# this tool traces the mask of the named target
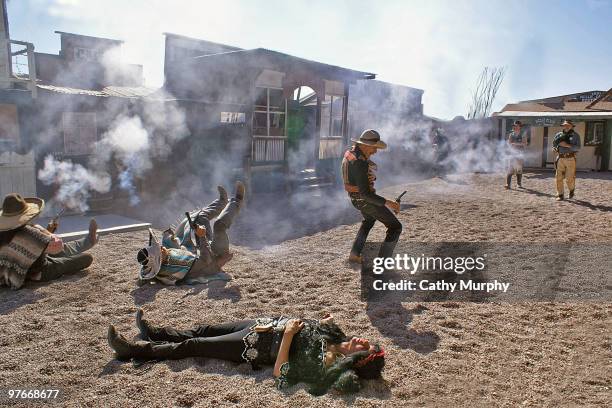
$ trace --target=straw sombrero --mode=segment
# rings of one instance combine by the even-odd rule
[[[2,207],[0,210],[0,231],[7,231],[16,229],[26,224],[40,214],[44,206],[44,200],[39,198],[24,198],[20,195],[16,193],[12,193],[7,195],[4,199]]]

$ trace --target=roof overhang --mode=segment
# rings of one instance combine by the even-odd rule
[[[285,72],[295,71],[297,69],[304,69],[319,73],[325,79],[349,79],[353,80],[364,79],[374,79],[376,74],[367,72],[359,71],[305,59],[276,51],[260,48],[256,49],[233,51],[223,53],[206,55],[196,57],[192,60],[196,64],[224,64],[244,68],[249,67],[257,69],[264,69],[281,70]]]
[[[503,111],[505,112],[494,113],[492,117],[513,118],[541,118],[545,117],[558,118],[573,118],[590,119],[588,118],[597,119],[612,119],[612,111],[584,112],[539,112],[517,111]]]

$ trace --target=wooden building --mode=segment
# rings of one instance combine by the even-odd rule
[[[156,90],[143,87],[142,66],[105,61],[105,53],[119,51],[122,41],[59,32],[61,47],[57,55],[34,52],[33,44],[9,39],[5,4],[2,0],[3,23],[1,28],[0,86],[0,195],[15,191],[28,195],[37,195],[46,199],[53,197],[55,187],[44,185],[36,176],[48,154],[59,160],[67,160],[88,167],[90,159],[93,155],[96,143],[114,121],[118,112],[138,112],[140,100]],[[106,194],[93,196],[89,205],[105,207],[112,203],[118,190],[114,190]]]
[[[504,137],[511,128],[513,121],[519,120],[525,124],[530,141],[526,151],[525,165],[529,167],[544,168],[552,168],[555,154],[552,149],[552,142],[555,134],[563,129],[560,125],[564,119],[570,119],[576,124],[575,131],[580,135],[582,147],[577,155],[577,168],[582,170],[603,171],[612,169],[612,89],[607,91],[591,91],[508,104],[499,112],[493,114],[493,117],[499,121],[500,137]]]
[[[165,79],[164,90],[178,100],[187,113],[187,119],[193,138],[201,140],[211,154],[223,151],[224,159],[258,186],[277,183],[279,177],[299,181],[307,178],[317,183],[330,181],[335,178],[343,150],[349,141],[347,103],[350,98],[350,86],[361,80],[374,79],[374,74],[321,63],[262,48],[248,50],[172,34],[166,34]]]

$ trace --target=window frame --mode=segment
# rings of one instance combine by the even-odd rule
[[[266,89],[266,104],[265,108],[261,105],[256,105],[257,100],[253,102],[254,106],[252,122],[253,136],[256,137],[272,137],[277,138],[282,137],[286,137],[286,125],[287,102],[286,98],[282,98],[282,106],[272,109],[270,95],[270,90],[277,90],[283,92],[283,88],[264,86],[256,86],[256,95],[258,89]],[[262,114],[266,114],[266,130],[265,134],[257,133],[254,129],[263,129],[259,127],[255,128],[255,118],[256,114]],[[280,129],[280,135],[272,135],[270,130],[272,122],[271,115],[279,115],[278,123],[283,125],[273,129]]]
[[[585,125],[584,146],[600,146],[604,143],[606,128],[606,121],[586,121]],[[601,125],[601,130],[602,138],[597,142],[593,142],[593,138],[595,135],[595,130],[597,125]],[[593,130],[592,131],[591,139],[589,139],[589,130]]]
[[[96,112],[62,112],[62,119],[63,149],[65,156],[86,156],[94,153],[95,142],[98,142],[98,136],[97,117]],[[70,143],[75,144],[72,140],[69,140],[68,135],[72,136],[74,134],[76,138],[74,140],[83,140],[83,130],[91,127],[93,127],[93,136],[92,140],[88,140],[84,145],[87,146],[86,152],[84,151],[79,151],[69,150]],[[86,117],[90,117],[92,122],[87,125],[89,126],[81,126],[77,119],[70,122],[71,115],[74,119]]]

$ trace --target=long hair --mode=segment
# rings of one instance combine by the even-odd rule
[[[318,330],[322,338],[326,340],[328,344],[339,344],[350,339],[347,336],[337,324],[332,322],[333,323],[322,323],[318,325]]]
[[[377,344],[375,352],[372,354],[368,351],[364,351],[356,352],[345,357],[337,360],[331,366],[326,369],[321,381],[311,386],[308,391],[314,395],[323,395],[331,388],[343,393],[353,393],[358,392],[361,388],[361,379],[372,379],[381,377],[381,372],[384,367],[384,352]],[[325,323],[319,325],[319,331],[322,337],[330,344],[339,344],[350,339],[335,323]]]

